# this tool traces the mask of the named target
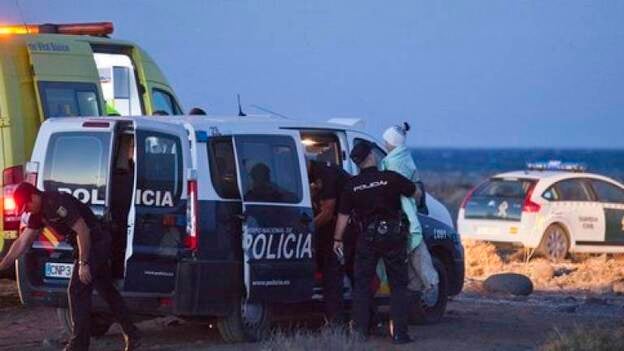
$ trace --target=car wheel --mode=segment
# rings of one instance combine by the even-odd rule
[[[570,245],[570,241],[567,233],[560,224],[552,224],[545,230],[539,250],[540,253],[552,261],[560,261],[566,258]]]
[[[112,321],[110,317],[103,315],[94,313],[91,317],[91,337],[100,337],[105,335],[108,331],[112,325]],[[73,327],[71,320],[71,314],[69,308],[56,308],[57,316],[63,328],[68,335],[71,335]]]
[[[268,335],[271,319],[269,305],[261,303],[250,303],[243,298],[239,301],[234,302],[233,311],[229,316],[220,319],[217,323],[218,328],[223,340],[229,343],[248,342],[253,342],[262,340]]]
[[[437,286],[426,292],[414,294],[410,294],[409,321],[410,324],[431,324],[440,321],[445,312],[448,300],[448,280],[447,271],[442,261],[436,257],[432,256],[433,265],[438,274],[439,282]]]

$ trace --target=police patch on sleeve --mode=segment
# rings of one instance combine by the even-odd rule
[[[60,217],[65,218],[67,215],[68,214],[67,209],[62,206],[59,206],[56,212]]]

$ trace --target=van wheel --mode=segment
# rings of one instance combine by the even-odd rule
[[[105,335],[108,331],[112,325],[112,321],[110,317],[105,315],[97,314],[92,314],[91,319],[91,337],[100,337]],[[63,327],[64,331],[71,336],[73,327],[71,320],[71,314],[69,308],[57,308],[56,310],[59,321]]]
[[[439,280],[438,286],[433,288],[428,292],[424,292],[421,294],[410,294],[409,319],[409,324],[432,324],[440,321],[444,314],[446,309],[448,298],[448,281],[447,272],[445,267],[441,260],[434,256],[432,256],[433,265],[438,274]],[[427,297],[422,295],[427,293]]]
[[[234,307],[232,312],[228,317],[220,318],[217,324],[218,328],[223,340],[229,343],[250,342],[255,342],[264,339],[268,334],[271,321],[270,311],[268,305],[261,303],[249,303],[244,298],[233,303]]]
[[[558,262],[566,258],[570,245],[570,241],[567,233],[561,225],[555,224],[551,224],[545,231],[541,242],[538,248],[539,253],[540,253],[552,261]]]

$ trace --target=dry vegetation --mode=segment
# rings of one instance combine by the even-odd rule
[[[565,333],[555,332],[545,343],[539,350],[544,351],[620,351],[624,350],[624,327],[606,326],[608,327],[597,327],[587,328],[579,327],[569,332]]]
[[[598,294],[623,293],[622,289],[624,285],[624,255],[575,255],[570,259],[560,263],[553,263],[541,257],[533,257],[527,264],[523,250],[506,251],[498,249],[490,243],[471,241],[465,241],[464,246],[466,250],[466,272],[467,278],[478,281],[484,280],[493,273],[512,272],[526,275],[532,280],[536,290],[555,292],[568,292],[579,291]]]
[[[372,346],[355,337],[342,328],[323,328],[318,331],[312,331],[304,329],[296,329],[289,331],[278,330],[266,341],[262,345],[262,350],[281,351],[304,351],[321,350],[344,351],[362,351],[375,350]]]

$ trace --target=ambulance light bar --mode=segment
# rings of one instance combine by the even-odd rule
[[[557,171],[580,172],[585,172],[587,168],[584,164],[576,163],[564,162],[556,160],[552,160],[547,162],[533,162],[527,163],[527,170],[546,171]]]
[[[0,35],[5,34],[36,34],[47,33],[54,34],[77,35],[106,36],[113,33],[114,29],[112,22],[94,22],[92,23],[78,23],[56,24],[43,24],[39,25],[33,24],[0,26]]]

